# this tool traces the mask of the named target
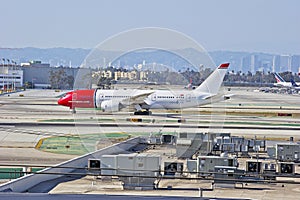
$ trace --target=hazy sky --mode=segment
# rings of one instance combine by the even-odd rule
[[[151,27],[160,27],[173,29],[183,33],[193,38],[205,48],[210,51],[215,50],[224,50],[292,54],[300,54],[300,0],[183,0],[179,1],[171,0],[66,0],[0,0],[0,22],[1,27],[0,40],[0,47],[37,47],[41,48],[58,47],[83,48],[92,48],[107,38],[118,33],[132,28]]]

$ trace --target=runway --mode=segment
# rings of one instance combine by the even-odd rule
[[[203,125],[181,124],[173,124],[169,123],[169,124],[136,123],[84,123],[80,124],[76,123],[47,123],[39,122],[35,123],[29,122],[23,123],[0,123],[0,130],[16,128],[20,127],[24,128],[29,127],[31,128],[35,126],[38,128],[43,128],[43,127],[47,128],[52,127],[82,127],[86,128],[93,127],[99,127],[119,128],[117,127],[124,128],[129,127],[152,128],[172,128],[177,129],[175,128],[194,129],[203,129],[214,128],[221,129],[219,128],[226,129],[237,129],[244,130],[242,129],[261,130],[279,130],[283,131],[288,130],[292,130],[299,131],[300,127],[296,126],[296,128],[292,123],[291,127],[281,126],[273,126],[264,124],[264,126],[245,126],[241,125],[235,126],[229,126],[224,124],[222,125],[217,125],[217,123],[207,123],[210,125]],[[65,133],[50,133],[48,132],[42,135],[46,136],[50,136],[61,135]],[[31,133],[32,134],[40,135],[40,132],[36,133],[37,132],[33,131]],[[25,133],[30,133],[30,132],[25,129],[24,131],[18,131]]]

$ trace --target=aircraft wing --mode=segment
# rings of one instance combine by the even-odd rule
[[[222,97],[224,100],[227,100],[231,98],[231,97],[235,95],[233,94],[226,94],[224,95],[218,94],[214,95],[208,95],[203,97],[202,99],[206,99],[204,100],[218,97]]]
[[[147,97],[155,92],[156,91],[154,91],[150,92],[144,93],[129,97],[130,98],[123,99],[120,103],[127,106],[138,104],[143,104],[144,102],[145,104],[144,99]]]
[[[201,94],[200,99],[204,100],[209,99],[217,95],[218,94],[211,94],[207,93],[207,94],[202,95]]]

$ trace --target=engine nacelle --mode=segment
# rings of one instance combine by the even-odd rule
[[[122,107],[120,102],[118,101],[108,100],[106,100],[102,102],[101,103],[100,107],[103,112],[115,112],[120,111],[121,107]]]

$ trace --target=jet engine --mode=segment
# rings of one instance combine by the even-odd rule
[[[102,102],[101,103],[100,107],[103,112],[115,112],[120,111],[121,107],[122,109],[122,104],[118,101],[108,100],[106,100]]]

